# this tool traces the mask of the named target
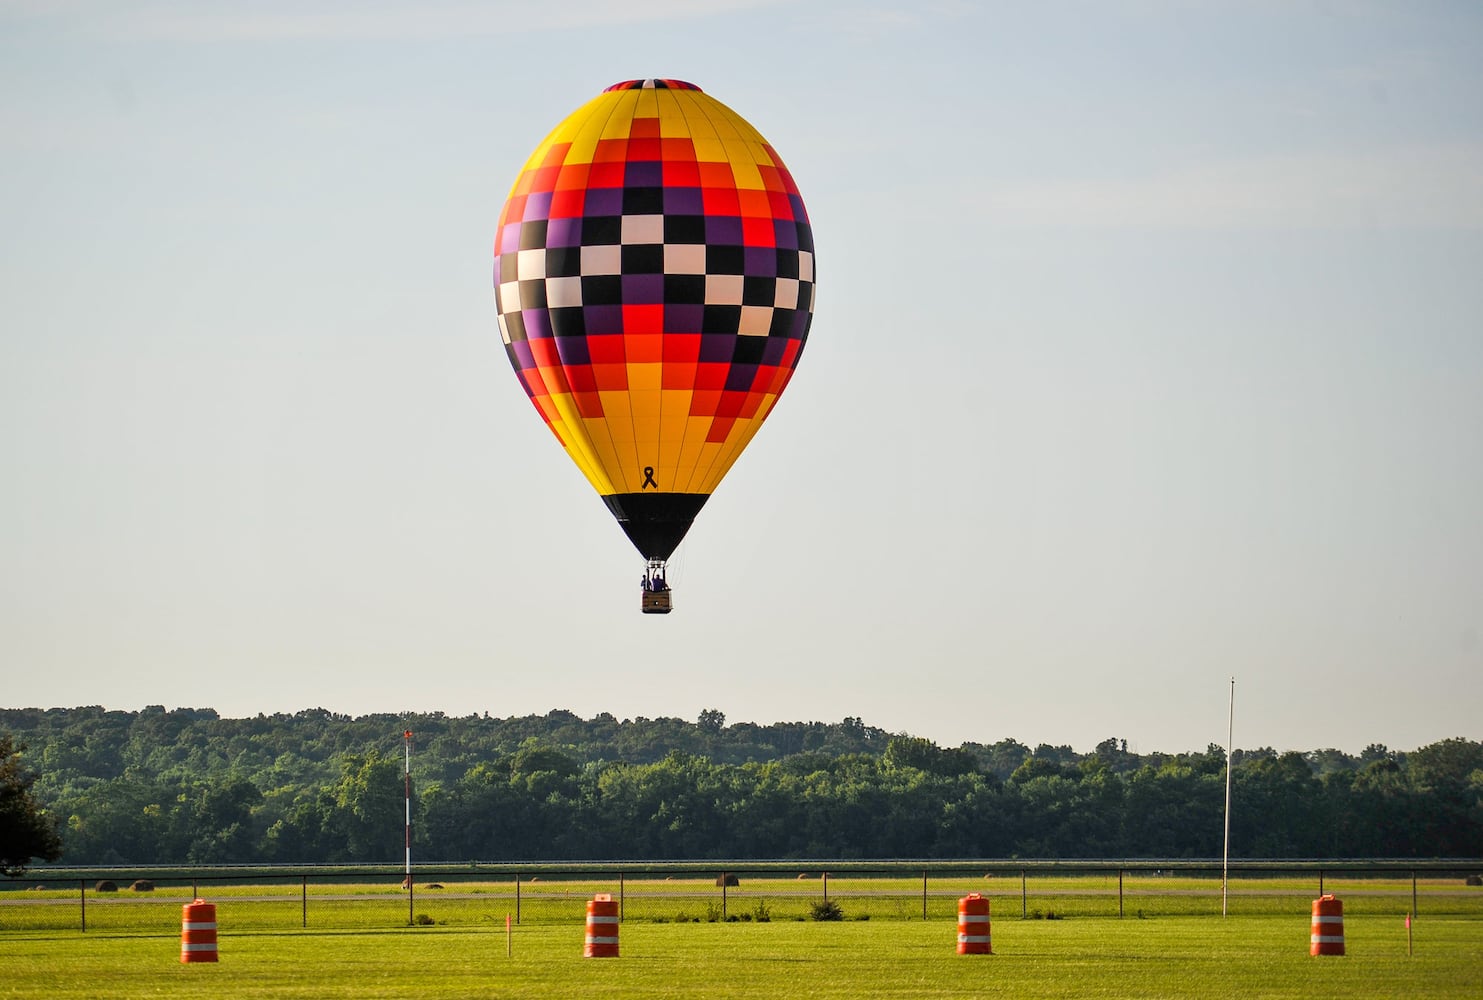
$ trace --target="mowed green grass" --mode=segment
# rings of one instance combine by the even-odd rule
[[[1177,998],[1476,997],[1483,993],[1483,919],[1465,916],[1417,919],[1414,956],[1408,957],[1405,921],[1392,915],[1346,917],[1346,957],[1310,958],[1307,914],[1276,916],[1070,917],[1058,920],[994,919],[992,956],[957,956],[954,919],[686,923],[625,922],[620,929],[621,958],[582,958],[583,923],[524,924],[507,939],[504,927],[407,926],[377,930],[233,931],[223,922],[219,964],[180,964],[178,933],[12,931],[0,935],[0,997],[315,998],[558,998],[562,997],[727,998],[979,997]]]
[[[1117,876],[1014,878],[933,878],[924,901],[920,878],[830,878],[827,883],[815,874],[807,879],[741,877],[741,885],[724,890],[705,879],[524,880],[517,889],[513,880],[443,881],[441,889],[420,883],[410,901],[398,882],[301,885],[296,879],[253,885],[202,883],[194,888],[220,908],[222,925],[238,931],[393,929],[414,917],[445,928],[501,928],[508,913],[523,925],[581,923],[586,901],[598,892],[621,898],[626,922],[713,922],[725,919],[753,922],[764,915],[774,922],[802,920],[825,895],[842,908],[846,920],[953,920],[959,897],[976,891],[990,897],[994,919],[1047,918],[1219,916],[1222,911],[1220,883],[1213,879],[1127,876],[1120,887]],[[193,896],[192,884],[160,885],[154,892],[87,893],[86,920],[89,933],[152,933],[178,926],[181,905]],[[28,930],[80,930],[82,915],[78,889],[15,890],[0,893],[0,933]],[[1233,879],[1226,902],[1230,916],[1275,916],[1303,922],[1319,889],[1315,879]],[[1346,917],[1403,916],[1414,906],[1410,879],[1330,880],[1323,887],[1343,899]],[[1414,903],[1418,916],[1483,917],[1483,888],[1465,886],[1457,879],[1418,882]]]

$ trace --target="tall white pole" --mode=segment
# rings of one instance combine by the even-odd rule
[[[1222,871],[1222,916],[1227,916],[1227,899],[1230,829],[1230,821],[1232,782],[1234,696],[1234,676],[1230,681],[1230,694],[1228,724],[1228,736],[1226,748],[1226,775],[1223,862]]]
[[[411,731],[404,731],[404,753],[405,767],[404,771],[405,807],[405,884],[410,890],[412,883],[411,860],[410,781],[410,741],[413,735]]]

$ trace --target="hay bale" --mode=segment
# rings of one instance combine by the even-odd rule
[[[735,887],[739,886],[739,880],[736,875],[729,873],[723,873],[715,879],[715,885],[719,887]]]
[[[97,893],[113,892],[118,892],[117,884],[110,880],[104,879],[96,882],[94,888]]]
[[[145,879],[137,879],[129,886],[130,890],[137,892],[154,892],[155,886],[152,881]]]
[[[1474,874],[1466,877],[1465,884],[1469,886],[1483,886],[1483,876]]]
[[[443,884],[436,882],[432,882],[425,885],[423,889],[431,890],[444,888]]]
[[[810,878],[809,874],[805,872],[798,874],[797,879],[801,880]]]

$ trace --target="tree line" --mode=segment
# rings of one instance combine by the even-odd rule
[[[943,748],[924,738],[886,732],[850,717],[836,723],[727,724],[722,712],[707,709],[697,720],[582,718],[560,709],[544,716],[342,715],[320,709],[243,719],[224,719],[211,709],[0,709],[0,735],[11,738],[2,773],[24,786],[37,815],[61,836],[57,861],[80,865],[394,862],[404,849],[404,730],[412,730],[413,851],[420,862],[793,858],[1168,858],[1220,856],[1224,830],[1226,751],[1138,754],[1113,737],[1083,755],[1066,746],[1028,746],[1013,739]],[[1233,858],[1483,857],[1483,744],[1458,737],[1402,753],[1375,743],[1356,756],[1332,749],[1281,753],[1269,748],[1233,752],[1231,848]],[[9,812],[0,814],[0,840],[10,832]]]

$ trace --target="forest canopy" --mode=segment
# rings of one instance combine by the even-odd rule
[[[41,815],[61,833],[63,863],[82,865],[393,862],[404,849],[404,731],[412,730],[413,850],[421,862],[822,858],[1211,858],[1222,849],[1226,754],[1220,746],[1173,754],[1130,752],[1126,740],[1107,738],[1089,752],[1010,739],[945,748],[921,737],[886,732],[861,721],[727,724],[724,713],[709,708],[696,719],[581,717],[567,711],[511,718],[433,714],[342,715],[321,709],[229,720],[208,709],[149,707],[137,712],[101,708],[0,709],[0,731],[19,745]],[[1402,753],[1374,743],[1355,756],[1335,749],[1281,752],[1264,748],[1233,752],[1232,858],[1478,857],[1483,854],[1483,744],[1457,737]]]

